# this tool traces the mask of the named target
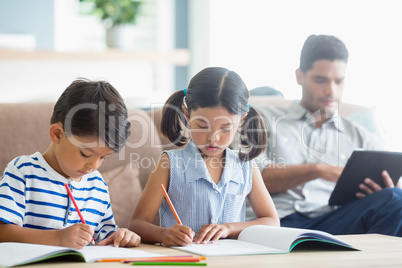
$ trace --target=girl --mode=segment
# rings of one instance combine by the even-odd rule
[[[178,146],[186,146],[182,149],[172,150],[163,152],[156,168],[151,174],[131,220],[130,229],[139,234],[145,243],[162,243],[167,246],[186,246],[193,242],[200,243],[215,242],[219,239],[229,237],[236,238],[245,227],[258,224],[279,226],[279,219],[272,200],[262,180],[260,172],[251,160],[264,151],[267,143],[266,129],[263,120],[255,109],[248,105],[248,89],[239,75],[224,68],[212,67],[203,70],[193,77],[187,89],[174,93],[166,102],[162,112],[161,132],[171,141]],[[177,224],[176,219],[164,197],[160,184],[165,187],[183,224]],[[239,128],[242,148],[238,154],[228,148]],[[257,219],[245,223],[245,200],[247,196]],[[160,226],[153,225],[152,222],[159,208]],[[190,138],[182,135],[183,125],[187,128]]]

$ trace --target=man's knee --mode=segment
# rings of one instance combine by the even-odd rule
[[[387,204],[391,203],[394,204],[399,204],[402,208],[402,189],[395,187],[389,188],[385,188],[382,190],[373,194],[372,194],[375,201],[376,202],[384,203],[384,205]]]

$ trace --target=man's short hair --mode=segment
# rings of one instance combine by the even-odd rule
[[[312,68],[315,61],[320,60],[328,60],[332,61],[337,60],[341,60],[347,63],[348,59],[349,53],[345,45],[341,40],[334,36],[326,35],[310,35],[306,40],[302,48],[301,53],[300,60],[300,64],[299,68],[304,72],[306,72]]]

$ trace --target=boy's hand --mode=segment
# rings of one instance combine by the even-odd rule
[[[105,239],[98,243],[99,246],[103,246],[108,245],[113,243],[114,248],[115,247],[135,247],[140,245],[141,239],[137,234],[125,228],[119,228],[118,230],[110,235]]]
[[[81,249],[92,241],[93,237],[94,231],[92,227],[88,225],[80,223],[78,223],[63,229],[59,230],[58,229],[59,245],[61,246],[74,248],[79,249]]]
[[[187,226],[179,224],[177,224],[168,229],[166,235],[163,237],[162,242],[165,246],[187,246],[191,244],[194,236],[194,232]]]
[[[225,238],[229,236],[230,231],[229,227],[223,224],[207,224],[203,225],[196,237],[195,237],[193,241],[198,244],[203,243],[207,243],[210,241],[211,243],[215,243],[217,241],[221,238]]]

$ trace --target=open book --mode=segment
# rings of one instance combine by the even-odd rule
[[[213,244],[197,244],[193,243],[191,246],[174,248],[193,253],[198,255],[209,256],[241,255],[264,254],[269,254],[288,253],[297,246],[305,246],[311,248],[328,248],[358,250],[354,247],[344,242],[340,239],[328,233],[320,231],[305,229],[291,228],[256,225],[245,228],[240,234],[237,240],[233,239],[222,239]]]
[[[125,258],[148,257],[164,256],[165,255],[151,253],[135,249],[121,248],[117,248],[110,246],[87,246],[80,250],[64,247],[41,245],[35,244],[6,242],[4,243],[0,243],[0,267],[10,267],[47,260],[59,258],[63,257],[63,260],[79,261],[84,262],[94,262],[103,259],[118,259]]]

